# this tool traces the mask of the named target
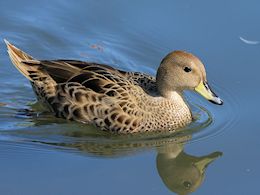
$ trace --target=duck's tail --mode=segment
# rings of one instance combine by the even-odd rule
[[[10,43],[5,39],[4,38],[4,42],[5,42],[7,46],[7,50],[10,58],[15,67],[27,78],[32,81],[32,80],[29,76],[29,71],[35,71],[35,68],[37,67],[29,66],[23,63],[23,61],[33,60],[35,59],[31,56],[27,54]]]
[[[9,56],[12,62],[17,69],[28,79],[32,82],[38,81],[42,81],[47,79],[48,77],[49,82],[51,81],[55,83],[53,80],[46,71],[44,71],[41,67],[40,61],[37,60],[33,58],[33,57],[19,49],[13,45],[5,39],[4,40],[5,44],[6,43],[8,51]]]
[[[14,65],[26,78],[30,80],[35,88],[40,87],[44,88],[45,92],[49,94],[53,94],[55,92],[55,88],[56,82],[50,76],[41,66],[41,62],[35,59],[31,56],[16,47],[10,43],[6,40],[4,40],[7,46],[8,52],[9,55],[11,60]]]

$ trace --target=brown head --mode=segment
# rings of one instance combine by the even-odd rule
[[[162,61],[158,69],[156,77],[157,86],[159,91],[161,95],[167,98],[170,94],[174,91],[181,93],[185,90],[194,90],[207,99],[212,102],[216,104],[222,105],[223,101],[212,91],[207,82],[205,68],[202,62],[195,56],[189,53],[182,51],[175,51],[168,54]]]

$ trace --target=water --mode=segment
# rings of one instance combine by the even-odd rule
[[[260,16],[259,2],[255,0],[247,1],[193,1],[189,0],[183,1],[118,1],[93,0],[81,1],[56,0],[50,1],[12,0],[6,1],[0,0],[0,7],[0,98],[0,193],[6,195],[27,194],[172,194],[176,193],[185,194],[192,192],[196,194],[259,194],[258,181],[260,175],[258,150],[259,146],[259,125],[258,114],[260,94],[258,88],[260,67],[258,63],[260,32],[260,27],[257,20]],[[122,69],[140,71],[154,75],[161,58],[170,51],[176,49],[188,50],[200,57],[206,66],[209,81],[216,92],[225,102],[224,106],[213,105],[193,93],[188,92],[187,96],[197,120],[181,133],[175,135],[170,133],[129,136],[118,136],[98,131],[92,127],[72,122],[68,123],[63,120],[54,118],[48,113],[37,110],[33,111],[35,98],[29,83],[11,64],[2,38],[7,39],[35,57],[41,59],[69,58],[106,63]]]

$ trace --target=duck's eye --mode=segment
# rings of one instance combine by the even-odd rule
[[[189,67],[185,67],[184,70],[186,72],[190,72],[192,69]]]
[[[183,186],[186,188],[184,189],[188,189],[187,190],[191,188],[192,184],[192,183],[188,181],[184,181],[183,184]]]

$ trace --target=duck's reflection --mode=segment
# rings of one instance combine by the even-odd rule
[[[203,156],[199,157],[187,154],[183,150],[183,145],[171,143],[166,145],[159,150],[157,157],[157,169],[160,176],[165,185],[172,191],[180,195],[185,195],[195,191],[202,183],[205,177],[205,173],[207,166],[211,163],[217,158],[223,154],[220,152],[214,152],[210,154]]]
[[[73,142],[46,143],[57,146],[62,146],[62,149],[70,148],[77,149],[80,153],[80,154],[103,157],[116,157],[123,156],[148,149],[156,149],[157,153],[156,162],[157,166],[157,170],[163,182],[171,191],[181,195],[188,194],[195,191],[203,182],[205,178],[205,173],[207,166],[217,158],[221,156],[222,152],[216,152],[203,156],[195,156],[188,154],[183,150],[185,143],[191,139],[191,135],[187,135],[183,136],[179,135],[163,136],[149,136],[151,137],[143,136],[112,136],[109,134],[103,135],[92,133],[98,131],[89,131],[90,133],[74,131],[68,131],[62,135],[78,140]],[[47,142],[40,142],[43,143]]]
[[[222,152],[216,152],[203,156],[195,156],[185,153],[184,149],[184,145],[191,140],[192,135],[187,133],[169,134],[162,133],[164,134],[126,135],[122,136],[109,133],[103,132],[92,126],[88,126],[84,124],[74,123],[69,123],[61,119],[58,119],[47,113],[41,111],[41,117],[37,117],[39,113],[26,109],[17,111],[17,117],[27,118],[32,127],[37,127],[36,130],[28,131],[24,131],[19,130],[19,132],[13,131],[13,134],[21,136],[30,142],[34,142],[51,145],[59,149],[67,151],[75,151],[85,155],[106,158],[123,156],[146,150],[156,149],[157,153],[156,162],[157,166],[157,170],[163,182],[171,191],[181,195],[188,194],[195,191],[203,183],[207,166],[217,158],[221,156]],[[196,127],[202,128],[204,124],[208,124],[208,119],[200,126],[200,122]],[[39,105],[34,103],[33,108],[38,110]],[[58,124],[57,128],[53,130],[54,124]],[[51,127],[47,125],[51,123]]]

